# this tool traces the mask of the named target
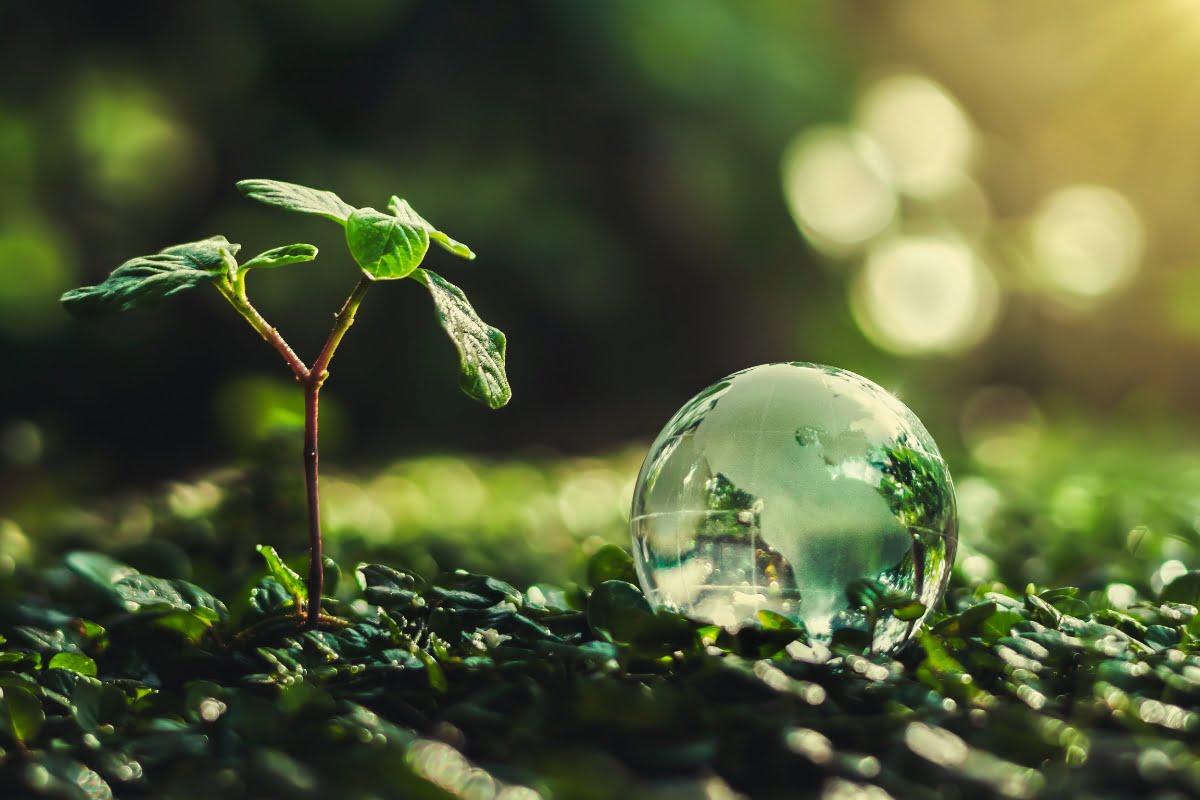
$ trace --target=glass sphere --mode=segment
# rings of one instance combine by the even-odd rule
[[[842,369],[807,363],[775,363],[739,371],[699,393],[680,409],[654,441],[635,486],[631,525],[637,571],[648,598],[653,604],[732,629],[763,619],[759,612],[772,612],[804,625],[814,639],[828,641],[837,629],[849,627],[873,634],[873,649],[892,649],[914,634],[945,591],[957,544],[955,498],[949,471],[932,438],[914,414],[895,397],[868,379]]]

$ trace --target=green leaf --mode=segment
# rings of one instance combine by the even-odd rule
[[[612,544],[608,544],[601,547],[588,559],[587,568],[587,581],[589,586],[596,587],[607,580],[620,580],[637,585],[637,578],[632,557],[621,547]]]
[[[156,254],[136,257],[125,262],[115,270],[100,284],[71,290],[62,295],[61,302],[73,316],[86,317],[150,307],[164,299],[217,278],[226,271],[226,257],[236,253],[241,246],[229,242],[221,235],[199,241],[170,247]]]
[[[128,698],[120,689],[112,684],[85,677],[79,677],[70,685],[69,696],[72,716],[81,729],[88,732],[96,732],[106,725],[115,725],[125,720],[128,715]]]
[[[268,250],[243,263],[240,267],[241,271],[258,268],[274,268],[290,264],[312,261],[318,255],[318,250],[314,245],[298,243]]]
[[[190,609],[180,592],[169,581],[149,576],[139,574],[124,577],[113,586],[127,611],[134,612],[163,606]]]
[[[307,586],[298,573],[286,565],[273,547],[261,544],[256,546],[256,550],[265,560],[270,574],[292,597],[297,605],[301,605],[307,598]]]
[[[166,580],[140,574],[126,577],[117,582],[113,588],[127,611],[139,614],[150,614],[153,625],[180,633],[192,642],[198,642],[213,624],[226,618],[228,613],[224,605],[209,593],[191,583],[180,580]]]
[[[106,555],[87,551],[72,551],[63,558],[67,568],[96,587],[110,591],[114,584],[126,577],[138,574],[137,570]]]
[[[97,673],[97,666],[94,660],[85,655],[69,652],[61,652],[52,657],[48,665],[48,669],[65,669],[85,676],[94,677]]]
[[[587,616],[589,626],[599,635],[605,635],[618,642],[629,642],[654,620],[654,611],[639,588],[631,584],[617,580],[610,580],[599,585],[589,598]]]
[[[364,271],[373,278],[387,280],[405,278],[417,269],[427,253],[430,239],[428,231],[420,225],[412,224],[380,212],[372,208],[364,208],[353,211],[346,224],[346,238],[351,253]]]
[[[389,212],[407,224],[424,228],[430,239],[455,255],[471,260],[475,258],[474,252],[467,246],[435,228],[415,211],[408,202],[395,196],[389,201],[388,208]]]
[[[792,630],[798,627],[794,621],[789,618],[769,610],[763,609],[756,612],[756,618],[759,624],[763,629],[770,630]]]
[[[13,738],[22,744],[27,744],[36,738],[45,723],[46,718],[41,703],[35,695],[26,689],[16,686],[6,686],[0,692],[0,698],[5,712],[2,720],[7,730]]]
[[[893,606],[891,609],[893,616],[902,621],[910,621],[918,619],[925,613],[925,605],[918,600],[914,599],[908,599]]]
[[[302,213],[316,214],[338,222],[344,225],[355,209],[332,192],[314,189],[296,184],[266,179],[247,179],[237,183],[237,188],[245,196],[263,203]]]
[[[1195,606],[1200,606],[1200,570],[1193,570],[1178,576],[1163,588],[1161,594],[1161,600],[1171,602],[1189,604]]]
[[[512,397],[505,370],[506,338],[502,332],[488,325],[479,318],[461,290],[430,270],[415,270],[414,278],[427,287],[432,295],[439,321],[454,343],[460,355],[460,386],[465,393],[495,409],[504,406]]]

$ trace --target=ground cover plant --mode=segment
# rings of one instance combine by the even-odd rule
[[[326,609],[338,626],[309,632],[287,622],[286,611],[303,602],[304,581],[269,549],[231,543],[241,477],[217,479],[223,499],[196,520],[180,502],[157,503],[151,537],[112,542],[114,524],[99,517],[91,534],[67,527],[30,543],[10,527],[5,540],[18,565],[0,577],[0,686],[4,691],[0,796],[171,797],[662,797],[1187,797],[1200,792],[1200,646],[1200,573],[1186,571],[1197,553],[1193,480],[1186,453],[1147,452],[1144,437],[1087,447],[1065,435],[1033,453],[1027,469],[993,467],[960,477],[964,545],[945,606],[911,648],[891,655],[806,644],[802,631],[777,626],[731,635],[647,608],[621,549],[601,546],[578,572],[499,561],[508,580],[453,570],[468,552],[436,551],[437,563],[425,576],[404,568],[405,560],[425,560],[418,548],[372,542],[350,528],[331,531],[330,549],[344,566],[331,574]],[[533,478],[524,490],[486,464],[463,462],[461,468],[532,505],[547,483]],[[528,534],[490,529],[483,507],[472,525],[500,551]],[[416,460],[383,471],[402,470],[445,477]],[[593,462],[572,469],[595,475],[604,465]],[[605,536],[616,543],[627,535],[615,525]],[[178,484],[164,491],[173,499],[188,492]],[[625,455],[605,463],[627,469]]]
[[[336,350],[355,320],[356,313],[371,286],[379,280],[415,279],[431,292],[439,320],[459,350],[462,388],[467,394],[496,409],[506,404],[511,396],[505,372],[506,340],[503,333],[481,321],[461,290],[432,271],[420,267],[432,241],[459,257],[474,259],[471,249],[430,225],[405,200],[392,196],[386,214],[369,207],[354,208],[332,192],[273,180],[252,179],[239,182],[238,189],[249,198],[290,211],[320,216],[343,226],[349,249],[362,274],[334,320],[334,326],[311,367],[307,365],[250,302],[246,287],[247,274],[254,269],[268,269],[315,260],[318,248],[301,243],[272,248],[240,264],[235,257],[241,247],[218,235],[203,240],[169,247],[154,255],[137,257],[123,263],[102,283],[65,292],[61,302],[73,314],[83,317],[144,308],[199,285],[212,284],[265,341],[275,348],[291,370],[304,393],[304,461],[309,540],[309,564],[306,596],[314,601],[294,610],[304,613],[309,628],[320,622],[324,564],[319,503],[319,396]]]

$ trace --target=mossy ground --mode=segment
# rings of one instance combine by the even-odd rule
[[[802,631],[779,624],[733,635],[648,609],[633,586],[628,559],[610,547],[598,549],[587,568],[564,567],[561,556],[524,563],[496,561],[505,580],[452,570],[454,553],[436,549],[437,533],[380,544],[347,528],[332,537],[331,550],[340,560],[322,628],[304,631],[294,617],[299,595],[285,565],[258,558],[221,499],[189,522],[159,502],[155,538],[124,541],[102,556],[103,542],[76,532],[43,537],[34,553],[16,548],[17,533],[6,534],[11,565],[2,581],[0,667],[0,797],[559,797],[1185,797],[1200,794],[1200,593],[1191,474],[1167,453],[1137,464],[1112,453],[1064,447],[1035,470],[992,469],[959,479],[964,545],[945,607],[912,646],[889,655],[807,643]],[[480,551],[502,549],[503,533],[491,532],[477,552],[458,539],[463,563],[476,567]],[[424,578],[402,566],[427,557],[444,568]],[[595,486],[616,461],[580,463]],[[545,550],[560,555],[569,532],[544,540]],[[463,461],[488,491],[490,468]],[[236,507],[238,482],[214,481]],[[540,493],[561,484],[525,474]],[[507,471],[503,491],[520,497]]]

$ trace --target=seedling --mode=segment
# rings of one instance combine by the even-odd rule
[[[166,248],[159,253],[126,260],[100,284],[75,289],[62,295],[62,303],[74,316],[87,317],[148,307],[185,290],[210,283],[284,359],[302,389],[305,403],[304,460],[310,552],[307,591],[306,624],[314,628],[320,617],[323,582],[323,560],[319,505],[318,442],[319,392],[329,376],[329,365],[367,292],[375,282],[410,278],[429,289],[439,321],[454,343],[460,356],[460,386],[467,394],[494,409],[506,405],[511,395],[505,372],[505,334],[481,321],[461,290],[432,271],[420,267],[432,241],[459,257],[474,259],[473,251],[426,222],[407,202],[393,195],[386,214],[369,207],[355,208],[331,192],[278,181],[255,179],[236,184],[243,195],[269,205],[328,218],[345,228],[347,245],[361,272],[359,281],[337,314],[333,328],[311,367],[301,360],[276,329],[265,320],[248,299],[245,280],[249,271],[312,261],[318,249],[310,244],[292,244],[268,250],[240,264],[235,257],[241,247],[219,236]]]

